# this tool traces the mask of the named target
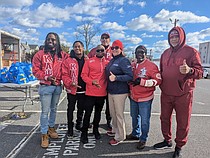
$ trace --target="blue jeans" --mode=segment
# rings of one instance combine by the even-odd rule
[[[132,135],[138,137],[140,141],[145,142],[147,141],[149,131],[150,123],[151,111],[151,107],[153,99],[152,99],[148,101],[140,102],[136,102],[130,98],[130,112],[132,119]]]
[[[48,127],[54,127],[55,123],[57,108],[58,103],[59,101],[60,95],[62,91],[62,87],[60,86],[55,86],[41,85],[39,86],[39,90],[38,92],[40,96],[41,106],[41,114],[40,119],[41,133],[43,134],[47,134],[48,130]]]

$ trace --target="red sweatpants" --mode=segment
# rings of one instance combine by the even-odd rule
[[[161,93],[161,117],[160,115],[161,123],[161,128],[163,136],[166,141],[168,141],[172,140],[172,115],[173,109],[175,110],[176,114],[176,120],[177,124],[176,133],[176,139],[175,137],[176,146],[180,148],[186,144],[188,136],[190,124],[190,119],[192,111],[192,105],[193,95],[193,91],[191,91],[181,96],[169,96],[163,93]]]

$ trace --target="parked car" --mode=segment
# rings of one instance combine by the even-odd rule
[[[210,68],[208,67],[203,67],[203,78],[207,79],[210,74]]]

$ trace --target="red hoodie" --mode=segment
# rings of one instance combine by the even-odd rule
[[[105,73],[105,68],[108,63],[108,62],[104,57],[102,58],[98,58],[95,56],[86,61],[83,68],[81,75],[81,76],[85,83],[86,81],[86,95],[91,96],[105,96],[107,95],[106,86],[107,88],[107,83]],[[101,87],[99,88],[92,84],[93,79],[94,80],[98,80]]]
[[[202,74],[203,72],[201,64],[200,56],[199,52],[195,49],[185,44],[186,40],[186,36],[184,30],[180,27],[176,26],[170,30],[168,36],[168,40],[170,47],[171,48],[166,49],[161,56],[160,63],[160,69],[162,78],[162,82],[160,86],[162,92],[168,95],[175,96],[180,96],[194,89],[195,85],[195,79],[199,79],[202,78]],[[174,47],[170,44],[169,35],[172,30],[174,30],[178,31],[180,40],[178,45]],[[183,65],[183,60],[186,60],[187,65],[192,68],[192,73],[185,74],[181,74],[179,70],[179,66]]]
[[[61,73],[62,63],[68,56],[68,54],[64,52],[61,52],[62,58],[58,58],[57,54],[56,56],[55,54],[54,59],[52,57],[50,53],[44,53],[44,50],[40,50],[34,55],[32,63],[33,66],[32,69],[34,76],[39,80],[41,84],[51,85],[51,82],[46,80],[48,76],[52,76],[56,77],[56,81],[54,82],[58,85],[61,85]]]

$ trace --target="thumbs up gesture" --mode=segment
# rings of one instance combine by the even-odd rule
[[[186,60],[185,58],[183,61],[183,63],[179,68],[181,74],[188,74],[190,72],[191,68],[187,65]]]
[[[109,81],[110,80],[112,82],[116,80],[116,76],[110,71]]]

